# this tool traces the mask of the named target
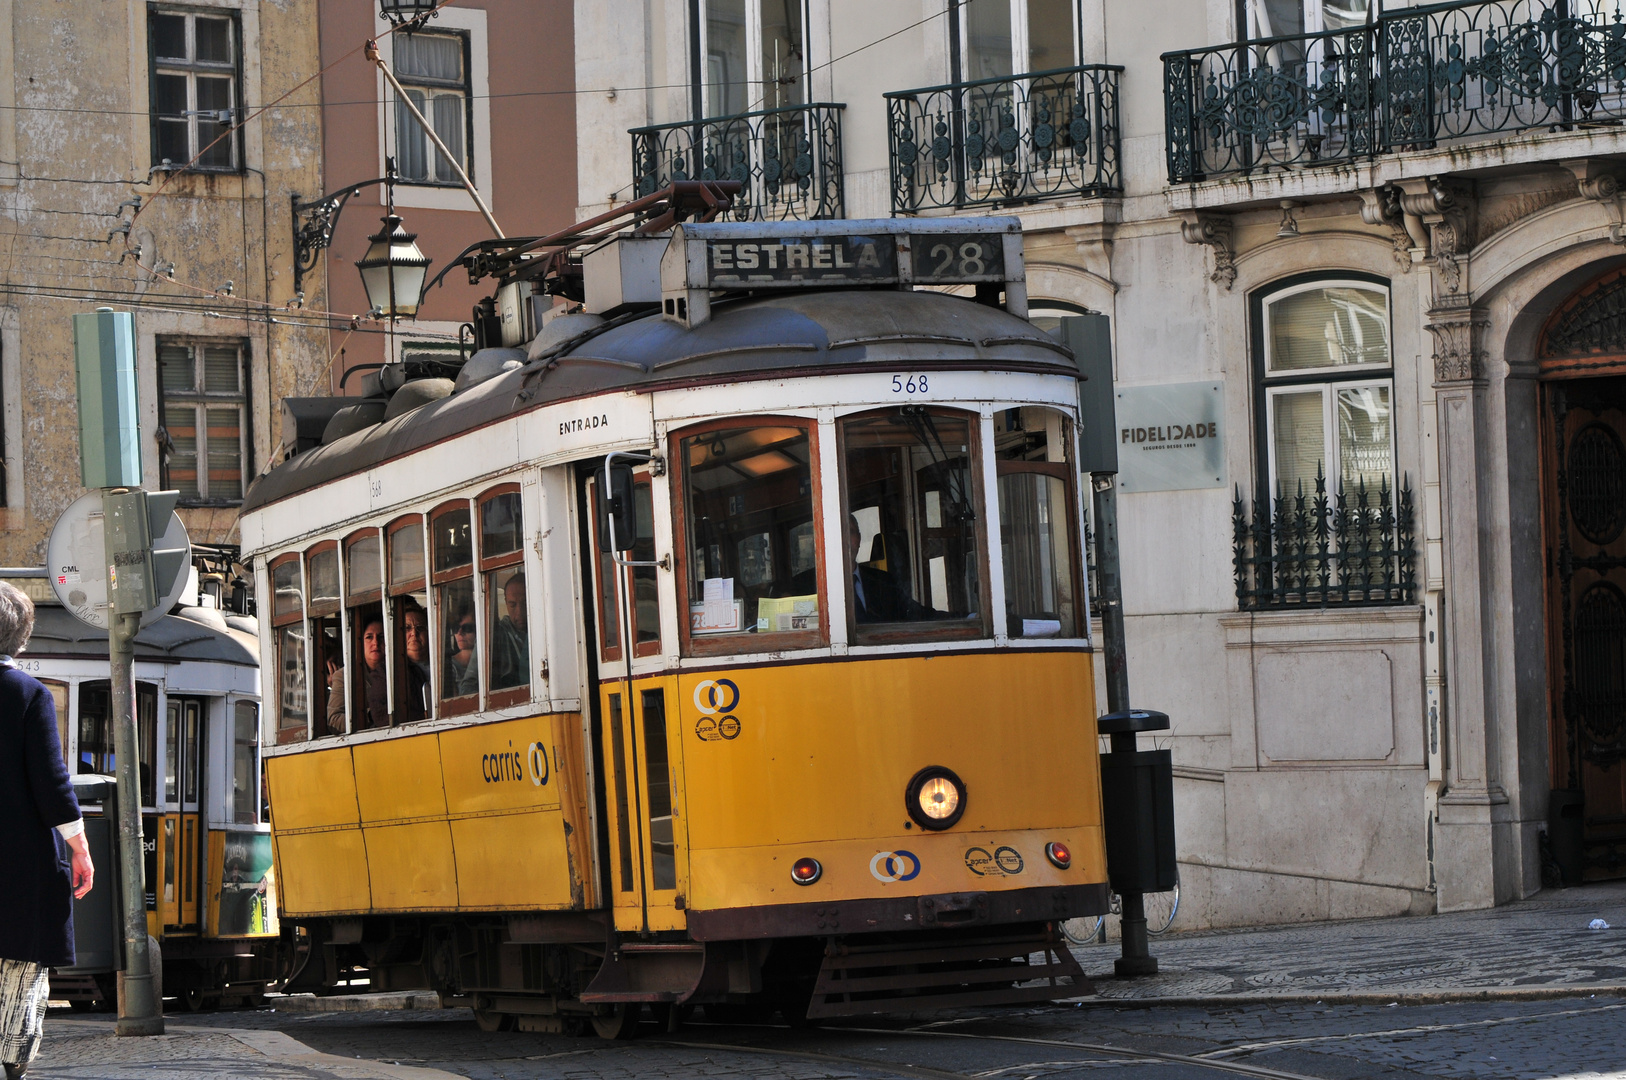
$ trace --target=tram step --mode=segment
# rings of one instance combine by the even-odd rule
[[[933,942],[911,947],[896,943],[868,946],[838,945],[827,951],[807,1011],[809,1019],[979,1005],[1023,1003],[1092,994],[1094,988],[1064,943],[1037,936],[1005,937],[943,943]],[[1041,953],[1044,962],[1029,962]]]

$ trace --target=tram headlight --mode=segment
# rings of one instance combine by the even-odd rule
[[[804,857],[795,861],[791,869],[792,880],[799,885],[810,885],[819,880],[822,875],[822,866],[816,858]]]
[[[942,830],[953,826],[963,815],[966,803],[966,787],[956,774],[943,766],[931,766],[919,771],[911,780],[906,790],[906,808],[912,820],[924,829]]]
[[[1065,844],[1058,842],[1049,842],[1045,848],[1045,853],[1048,860],[1059,869],[1069,869],[1071,862],[1071,856],[1069,848]]]

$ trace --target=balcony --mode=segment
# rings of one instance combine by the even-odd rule
[[[1626,24],[1617,12],[1583,1],[1510,0],[1504,3],[1450,3],[1402,9],[1380,16],[1374,25],[1164,54],[1167,168],[1171,183],[1188,183],[1230,175],[1348,163],[1388,153],[1426,149],[1498,134],[1545,128],[1555,132],[1602,126],[1617,127],[1626,116]]]
[[[1239,490],[1233,502],[1233,564],[1238,608],[1243,611],[1409,604],[1415,602],[1417,560],[1414,501],[1409,481],[1393,492],[1386,479],[1375,492],[1362,483],[1349,492],[1340,483],[1330,496],[1325,478],[1318,473],[1313,492],[1298,491],[1262,501],[1255,499],[1248,514]]]
[[[817,103],[686,122],[632,129],[632,160],[637,196],[642,197],[682,180],[734,180],[742,183],[742,194],[727,217],[738,220],[770,220],[839,218],[845,215],[840,120],[844,104]]]
[[[1052,198],[1097,196],[1121,192],[1118,93],[1119,66],[1090,65],[888,93],[892,210],[895,215],[934,209],[1018,205]]]

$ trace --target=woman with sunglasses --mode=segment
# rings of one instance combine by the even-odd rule
[[[476,621],[472,606],[461,606],[451,624],[451,642],[447,657],[443,694],[447,697],[461,697],[478,694],[478,668],[476,652]]]

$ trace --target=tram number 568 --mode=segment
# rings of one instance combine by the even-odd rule
[[[912,394],[929,392],[928,377],[925,373],[908,375],[894,374],[891,378],[891,389],[893,393],[905,393]]]

